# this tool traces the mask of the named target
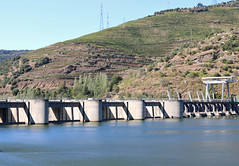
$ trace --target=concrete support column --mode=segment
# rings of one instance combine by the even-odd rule
[[[164,104],[164,108],[166,112],[166,116],[164,117],[169,118],[183,118],[183,102],[182,100],[178,100],[172,101],[172,100],[170,101],[162,101],[164,102],[163,106]]]
[[[129,120],[144,120],[145,118],[145,111],[146,113],[145,109],[146,109],[145,105],[144,100],[127,100],[126,99],[125,104],[128,109],[128,114],[129,114],[128,116]]]
[[[209,84],[206,84],[206,94],[205,99],[208,100],[209,99],[210,100],[209,86]]]
[[[223,83],[222,86],[222,97],[221,99],[223,102],[224,98],[224,93],[225,87],[225,83]]]
[[[28,107],[30,114],[30,123],[33,124],[48,124],[49,122],[49,101],[47,100],[42,100],[39,99],[35,100],[30,100],[26,101],[27,106],[29,101],[29,109]]]
[[[216,103],[214,103],[213,106],[213,113],[216,115],[214,116],[219,116],[219,114],[218,107]]]
[[[84,121],[87,122],[101,122],[102,120],[102,101],[100,100],[83,100],[82,102],[81,100],[81,105],[82,105],[84,110],[82,111],[84,111],[83,116]]]
[[[229,86],[229,82],[227,82],[227,87],[228,99],[230,102],[230,93]]]

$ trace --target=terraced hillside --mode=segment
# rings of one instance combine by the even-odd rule
[[[154,64],[160,61],[167,61],[178,54],[174,50],[191,41],[196,42],[203,40],[207,37],[230,30],[231,27],[237,28],[239,19],[238,1],[230,5],[232,2],[223,4],[216,6],[188,9],[178,9],[156,13],[150,16],[126,23],[125,26],[121,25],[71,40],[54,44],[50,46],[34,51],[20,57],[16,57],[0,63],[0,79],[1,86],[0,93],[10,93],[14,89],[22,90],[25,87],[39,88],[42,90],[55,90],[64,82],[67,87],[71,87],[74,82],[74,78],[78,78],[81,75],[90,73],[94,75],[98,73],[107,73],[110,77],[115,73],[125,77],[129,76],[132,71],[143,69],[150,64]]]
[[[174,50],[175,56],[170,59],[161,59],[161,61],[151,65],[146,68],[135,73],[123,80],[120,85],[120,97],[147,98],[167,98],[168,96],[167,90],[169,91],[172,97],[177,98],[177,92],[179,92],[184,99],[189,99],[188,91],[192,93],[193,98],[197,98],[196,92],[205,92],[205,87],[202,82],[202,77],[239,76],[239,28],[232,28],[228,31],[215,34],[210,37],[198,42],[194,42],[183,45],[179,48]],[[230,85],[231,92],[235,94],[239,94],[239,83]],[[221,97],[221,86],[216,86],[216,97],[220,99]]]

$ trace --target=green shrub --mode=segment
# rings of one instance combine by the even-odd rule
[[[118,85],[121,80],[122,82],[122,77],[116,74],[114,74],[111,79],[110,87],[110,91],[112,91],[113,90],[114,92],[114,87],[118,87],[116,86]]]
[[[192,61],[188,61],[187,65],[193,65],[195,63]]]
[[[162,87],[166,87],[170,85],[170,83],[167,78],[161,78],[159,83]]]
[[[227,59],[222,59],[221,62],[223,63],[227,63]]]
[[[217,41],[221,41],[222,37],[221,36],[217,36],[216,39]]]
[[[201,50],[203,51],[207,51],[213,49],[214,46],[213,45],[209,45],[205,47]]]
[[[225,65],[227,66],[223,66],[221,67],[224,71],[228,71],[229,66]]]
[[[23,74],[28,72],[32,70],[32,67],[29,65],[22,65],[20,68],[20,73]]]
[[[26,64],[29,60],[30,59],[24,57],[20,60],[22,60],[22,64]]]
[[[17,96],[19,92],[19,90],[15,88],[12,90],[12,95],[15,96]]]
[[[13,85],[13,86],[17,84],[17,81],[14,79],[15,80],[11,81],[11,85]]]
[[[233,71],[230,67],[228,70],[229,73],[233,73]]]
[[[201,73],[203,74],[201,75],[206,75],[207,73],[205,69],[202,69]]]
[[[230,74],[228,73],[224,73],[224,76],[230,76]]]
[[[147,68],[147,72],[148,70],[149,72],[153,70],[153,66],[151,65]]]
[[[234,62],[232,60],[222,59],[222,61],[221,59],[222,63],[229,64],[233,64]]]
[[[213,77],[221,77],[221,75],[217,72],[213,74]]]
[[[232,35],[231,40],[236,40],[237,39],[237,35]]]
[[[231,60],[227,60],[227,64],[232,64],[235,63]]]
[[[192,78],[198,77],[199,75],[199,73],[197,72],[189,72],[191,73],[187,74],[187,77]]]
[[[169,67],[173,65],[171,63],[167,63],[164,67],[164,68],[168,68]]]
[[[187,56],[185,54],[181,53],[179,53],[179,55],[181,58],[185,58]]]
[[[155,68],[152,70],[156,71],[159,71],[159,68]]]
[[[47,57],[43,57],[45,58],[41,58],[35,63],[35,67],[43,66],[44,65],[50,63],[50,59]]]
[[[167,77],[166,73],[161,72],[159,73],[160,77]]]
[[[186,70],[184,73],[184,75],[187,75],[191,72],[187,70]]]

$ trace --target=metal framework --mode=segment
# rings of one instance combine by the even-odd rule
[[[210,95],[210,91],[209,89],[211,84],[212,96],[213,101],[215,99],[214,86],[214,85],[218,84],[222,84],[222,96],[221,100],[224,100],[224,95],[225,85],[227,86],[228,100],[230,100],[230,94],[229,85],[230,83],[234,83],[238,82],[238,78],[233,76],[229,77],[203,77],[202,80],[205,85],[206,85],[206,89],[205,98],[207,100],[211,100]]]
[[[100,30],[99,28],[100,31],[104,29],[104,25],[103,16],[103,5],[101,3],[101,9],[100,22]]]

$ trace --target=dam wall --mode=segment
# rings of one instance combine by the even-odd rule
[[[74,122],[100,122],[108,120],[144,120],[150,118],[154,119],[155,118],[183,118],[206,117],[220,116],[239,115],[238,102],[220,102],[222,101],[212,102],[186,101],[180,100],[95,100],[91,99],[87,100],[39,100],[12,100],[0,101],[0,124],[47,124],[51,123]]]

